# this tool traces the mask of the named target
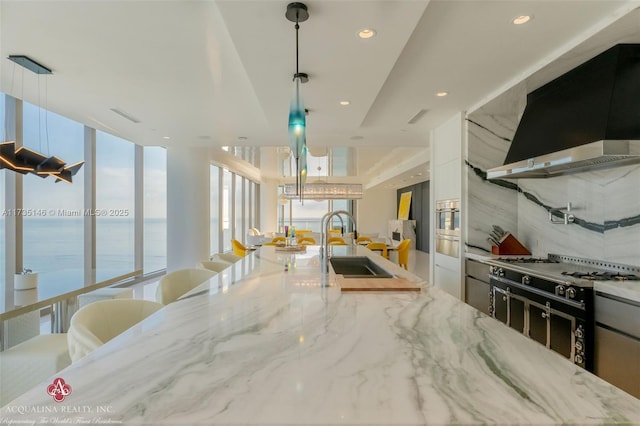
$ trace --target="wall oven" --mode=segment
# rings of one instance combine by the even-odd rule
[[[459,257],[460,249],[460,199],[452,199],[450,200],[442,200],[436,201],[435,234],[435,238],[436,252],[450,256]]]

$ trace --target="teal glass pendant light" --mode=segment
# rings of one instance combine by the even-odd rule
[[[307,20],[309,16],[306,5],[298,2],[288,4],[285,16],[290,22],[295,22],[296,40],[296,71],[293,77],[293,95],[291,101],[289,115],[288,129],[291,151],[295,159],[296,167],[296,193],[302,199],[307,170],[306,161],[307,150],[306,145],[306,111],[300,86],[308,81],[308,74],[299,72],[299,39],[298,35],[299,27],[299,23]]]

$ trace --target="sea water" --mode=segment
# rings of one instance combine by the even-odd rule
[[[44,218],[23,217],[23,266],[35,272],[43,273],[69,269],[82,269],[84,265],[84,226],[82,217]],[[125,269],[134,270],[134,229],[133,218],[96,218],[96,265],[98,269]],[[166,268],[166,219],[162,218],[144,219],[144,247],[143,264],[145,273]],[[4,220],[0,220],[0,283],[5,280],[5,246],[6,242]]]

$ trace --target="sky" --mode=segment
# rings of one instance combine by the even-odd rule
[[[133,214],[134,201],[133,184],[134,144],[98,130],[96,138],[96,208],[127,209]],[[23,102],[23,141],[25,146],[47,155],[54,155],[69,164],[84,160],[84,126],[81,124],[31,104]],[[73,185],[50,178],[43,179],[32,174],[24,175],[24,209],[83,209],[84,167],[73,178]],[[166,151],[160,147],[144,147],[144,204],[145,217],[154,218],[166,218]],[[4,94],[0,100],[0,114],[2,118],[3,140],[7,138],[4,129]],[[5,191],[4,184],[0,190],[3,200]]]

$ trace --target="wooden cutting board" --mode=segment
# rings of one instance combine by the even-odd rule
[[[421,292],[421,285],[414,283],[402,278],[345,278],[341,275],[337,275],[336,279],[340,287],[342,292],[386,291],[410,291]]]

